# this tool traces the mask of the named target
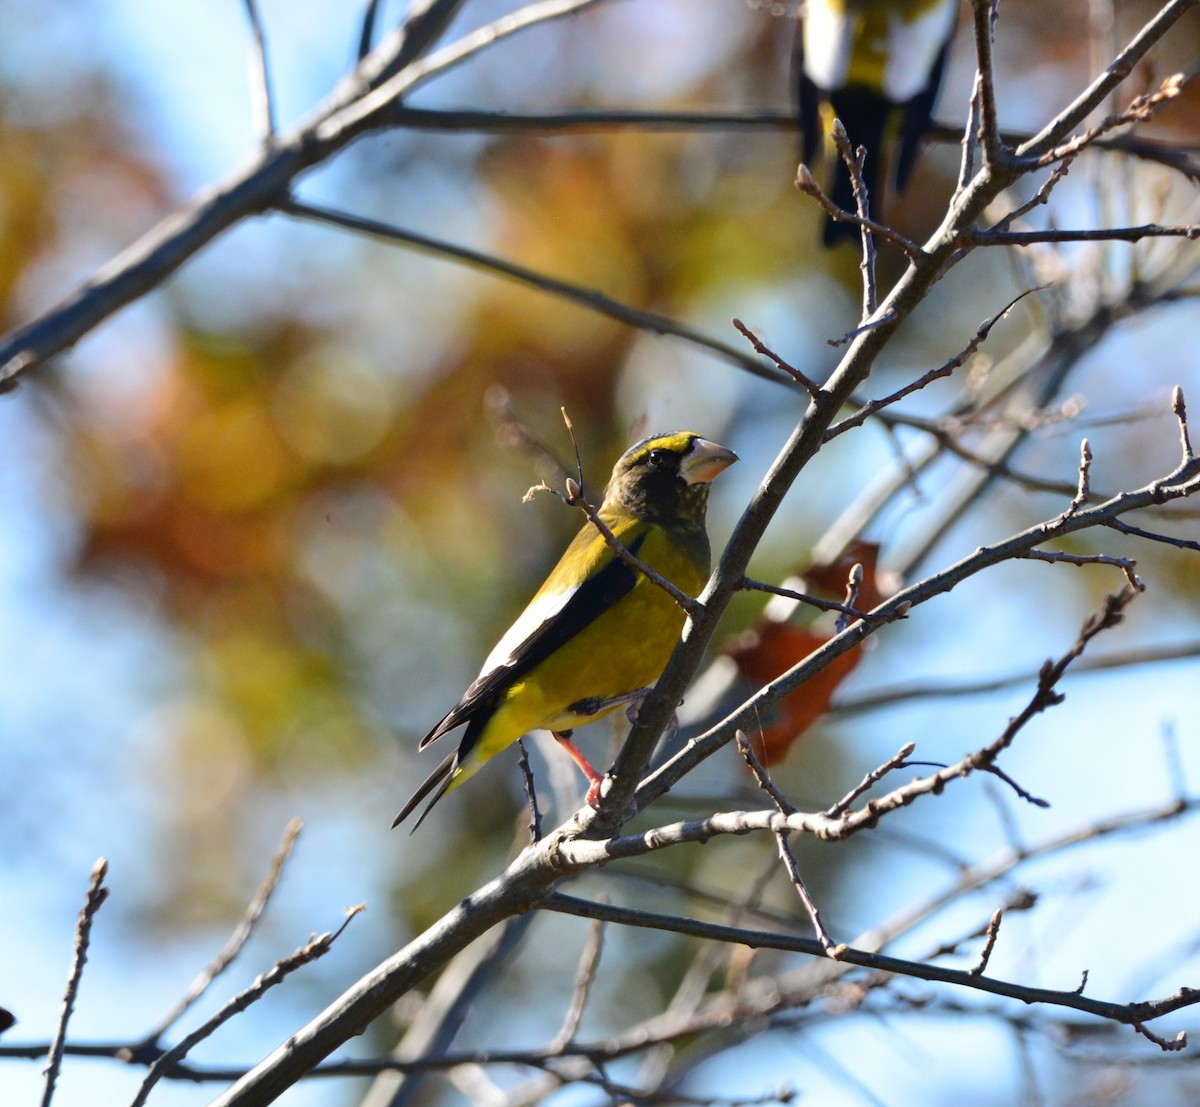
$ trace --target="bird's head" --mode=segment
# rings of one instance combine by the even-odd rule
[[[703,526],[709,491],[709,482],[739,458],[734,452],[692,432],[682,431],[647,437],[629,448],[617,462],[605,494],[605,506],[624,508],[638,518],[661,523]]]

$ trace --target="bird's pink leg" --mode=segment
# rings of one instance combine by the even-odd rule
[[[636,724],[640,707],[650,689],[642,688],[604,700],[598,698],[579,701],[571,706],[571,710],[580,715],[597,715],[623,704],[627,704],[626,715],[631,724]],[[585,798],[589,806],[597,809],[600,799],[600,790],[605,777],[593,768],[584,755],[571,740],[572,730],[551,731],[554,738],[572,758],[589,781],[589,787]],[[678,722],[674,712],[665,732],[669,740],[678,732]]]
[[[589,786],[585,799],[588,805],[595,809],[599,806],[600,790],[604,778],[591,765],[582,752],[571,740],[570,736],[573,731],[551,731],[554,738],[571,757],[589,781]]]

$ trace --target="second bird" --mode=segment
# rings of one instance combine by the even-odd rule
[[[895,189],[903,189],[912,171],[922,136],[928,128],[943,73],[948,45],[953,31],[958,0],[806,0],[796,42],[800,121],[803,134],[803,160],[812,167],[820,159],[825,136],[835,116],[843,122],[853,147],[864,146],[867,151],[864,174],[875,219],[880,217],[884,177],[881,168],[890,158]],[[837,154],[831,197],[838,206],[853,213],[856,209],[849,173]],[[859,238],[857,226],[828,220],[824,232],[825,245]]]
[[[393,825],[399,824],[432,792],[414,830],[441,798],[475,773],[488,760],[533,729],[549,729],[589,779],[588,803],[597,803],[601,778],[570,740],[572,729],[607,715],[621,705],[635,704],[659,677],[680,636],[685,615],[672,596],[617,556],[598,529],[588,520],[531,601],[486,659],[479,675],[456,704],[421,741],[420,749],[465,724],[457,750],[447,756],[409,799]],[[628,552],[689,596],[695,596],[707,580],[711,558],[705,520],[710,481],[737,459],[736,453],[687,431],[649,437],[632,446],[618,459],[597,514]]]

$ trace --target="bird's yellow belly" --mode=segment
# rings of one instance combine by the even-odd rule
[[[583,701],[607,701],[652,685],[658,678],[680,636],[686,615],[666,592],[642,576],[634,588],[565,645],[511,686],[481,735],[477,748],[480,763],[534,729],[567,730],[609,714],[615,708],[589,713],[572,712],[571,707]],[[658,570],[690,596],[698,593],[705,580],[696,568],[666,556],[670,565],[660,565],[665,554],[648,541],[642,552],[650,565],[658,561]]]

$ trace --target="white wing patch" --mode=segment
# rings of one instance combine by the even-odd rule
[[[892,103],[904,103],[924,90],[928,83],[936,61],[950,34],[954,21],[956,0],[944,0],[912,20],[905,20],[899,12],[892,12],[889,21],[887,60],[883,81],[883,93]]]
[[[807,75],[818,88],[826,90],[839,89],[845,85],[851,60],[852,38],[855,15],[844,10],[837,11],[826,0],[808,0],[803,30],[804,66]]]
[[[485,660],[480,672],[480,679],[503,666],[511,664],[513,655],[524,642],[541,626],[560,612],[578,589],[578,586],[566,590],[542,595],[533,600],[504,634]]]

